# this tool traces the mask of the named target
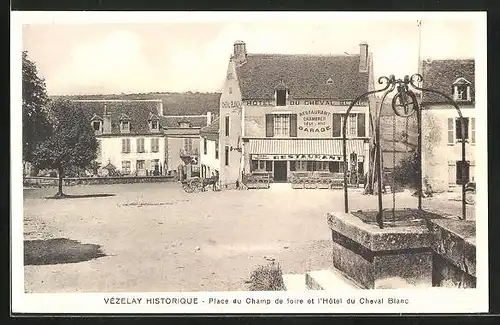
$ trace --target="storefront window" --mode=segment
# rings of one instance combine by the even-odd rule
[[[296,170],[299,171],[306,171],[307,169],[307,161],[297,161],[295,167],[296,165]]]
[[[265,160],[252,160],[252,171],[266,171],[267,169],[266,167],[267,165]]]
[[[327,161],[316,161],[315,164],[315,171],[329,171],[329,165]]]

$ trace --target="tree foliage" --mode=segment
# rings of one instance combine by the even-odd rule
[[[421,180],[419,173],[419,166],[420,162],[419,160],[418,153],[415,151],[401,159],[400,163],[395,167],[394,172],[394,176],[396,184],[400,186],[416,190],[419,188]]]
[[[47,105],[49,100],[46,91],[45,80],[39,76],[35,63],[30,60],[26,51],[22,51],[22,100],[23,116],[22,120],[23,128],[23,159],[31,162],[33,152],[38,143],[50,136],[52,129],[49,116],[47,109]]]
[[[93,130],[85,113],[71,102],[66,100],[57,100],[50,103],[50,112],[54,119],[54,128],[52,134],[45,140],[38,144],[33,154],[33,162],[36,167],[43,168],[57,169],[59,173],[59,194],[62,195],[62,179],[64,172],[72,168],[87,168],[97,157],[97,150],[98,144]]]

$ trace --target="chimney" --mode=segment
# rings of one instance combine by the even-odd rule
[[[157,104],[157,108],[158,114],[159,116],[163,116],[163,102],[160,100],[158,100]]]
[[[108,134],[111,133],[111,116],[108,111],[107,109],[107,105],[105,104],[104,103],[103,121],[103,132],[104,134]]]
[[[360,45],[360,56],[359,71],[362,72],[368,72],[368,44],[365,42],[361,42]]]
[[[209,110],[207,113],[207,126],[211,124],[212,120],[211,112]]]
[[[236,64],[241,64],[245,62],[247,53],[246,50],[246,46],[244,42],[242,41],[236,41],[234,44],[234,51],[233,56],[234,62],[238,63]]]

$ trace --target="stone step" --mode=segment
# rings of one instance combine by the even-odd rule
[[[331,270],[321,270],[315,271],[307,272],[305,278],[306,285],[309,290],[314,290],[339,291],[345,292],[345,290],[359,290],[363,288],[361,288],[343,275],[339,272]]]
[[[283,274],[283,276],[282,276],[286,291],[307,291],[306,283],[304,274]]]

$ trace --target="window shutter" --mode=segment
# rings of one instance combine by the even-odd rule
[[[140,140],[142,139],[138,138],[136,141],[137,148],[137,152],[141,152],[142,151],[141,148],[141,142]]]
[[[333,116],[333,128],[332,126],[333,132],[333,137],[341,137],[341,115],[343,114],[338,114],[334,113]]]
[[[297,114],[291,114],[290,117],[290,137],[297,137]]]
[[[225,116],[225,136],[229,136],[229,126],[230,128],[229,121],[229,116]]]
[[[464,133],[465,131],[464,139],[468,140],[469,138],[469,118],[464,118],[464,130],[465,128]]]
[[[357,127],[358,137],[365,137],[365,113],[361,113],[357,115]]]
[[[454,129],[453,118],[448,118],[448,142],[449,144],[453,144],[454,142]]]
[[[273,137],[274,135],[274,128],[273,115],[271,114],[266,114],[266,137]]]
[[[126,151],[126,139],[122,139],[122,152],[125,153]]]

